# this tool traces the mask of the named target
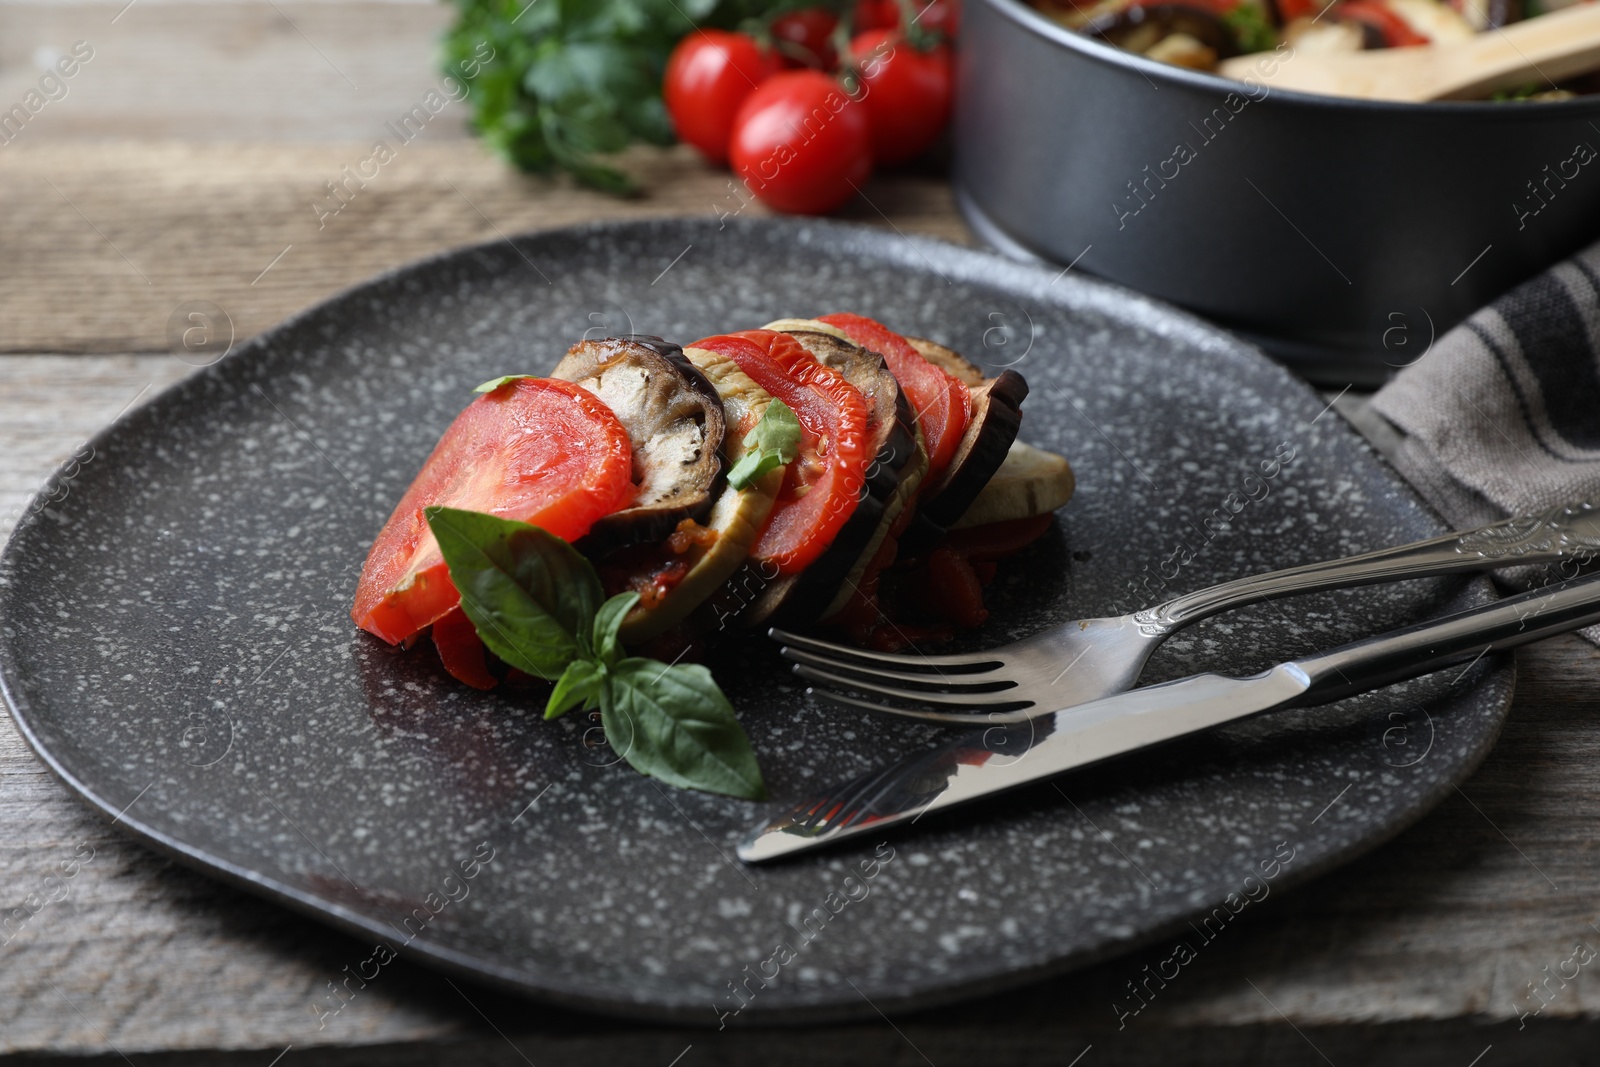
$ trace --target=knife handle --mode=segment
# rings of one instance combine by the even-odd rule
[[[1588,502],[1507,519],[1475,529],[1353,556],[1249,576],[1185,594],[1135,614],[1134,620],[1150,636],[1165,636],[1186,625],[1236,607],[1308,592],[1520,565],[1573,561],[1583,564],[1600,558],[1600,508]]]
[[[1600,576],[1569,580],[1528,591],[1484,606],[1340,647],[1293,663],[1311,679],[1309,689],[1294,705],[1323,704],[1480,657],[1486,653],[1507,650],[1600,621]]]

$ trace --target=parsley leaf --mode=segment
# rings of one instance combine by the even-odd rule
[[[753,750],[730,705],[706,668],[625,656],[618,634],[623,621],[640,600],[635,592],[606,598],[592,564],[562,539],[536,527],[482,513],[431,506],[424,511],[461,598],[461,606],[487,648],[512,666],[555,683],[545,706],[545,719],[556,718],[576,706],[599,709],[612,746],[637,770],[673,785],[752,799],[764,798],[765,790]]]
[[[728,483],[735,489],[743,489],[767,472],[779,466],[791,463],[797,458],[801,436],[801,427],[792,410],[780,400],[774,399],[767,407],[762,417],[742,441],[748,451],[727,474]]]

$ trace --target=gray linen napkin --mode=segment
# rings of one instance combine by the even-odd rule
[[[1510,516],[1537,513],[1568,504],[1600,499],[1600,247],[1599,243],[1505,294],[1445,335],[1429,351],[1373,396],[1369,406],[1398,430],[1401,437],[1386,449],[1398,469],[1456,528],[1465,529]],[[1518,568],[1495,575],[1506,588],[1527,588],[1573,573],[1570,565],[1562,575],[1554,568]],[[1592,627],[1584,636],[1597,641],[1600,627]]]

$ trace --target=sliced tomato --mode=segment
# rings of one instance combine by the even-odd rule
[[[1430,44],[1430,39],[1419,33],[1404,19],[1379,0],[1347,0],[1334,7],[1334,14],[1342,21],[1355,21],[1364,23],[1376,29],[1382,37],[1387,47],[1410,47]]]
[[[1019,519],[992,523],[951,531],[946,541],[950,548],[969,560],[991,562],[1016,554],[1039,539],[1051,525],[1054,516],[1050,513]]]
[[[551,379],[515,378],[471,402],[449,427],[375,540],[364,565],[351,613],[356,625],[395,645],[412,637],[454,608],[460,600],[423,513],[425,506],[443,505],[530,523],[571,542],[585,534],[596,520],[628,504],[633,495],[631,445],[626,431],[614,413],[596,396],[576,384]]]
[[[714,351],[732,360],[756,384],[792,409],[803,430],[799,458],[789,465],[772,512],[751,550],[752,558],[773,563],[779,574],[796,574],[811,564],[830,544],[853,513],[866,484],[869,445],[866,402],[860,393],[836,372],[820,364],[792,336],[767,330],[754,330],[702,339],[692,346]]]
[[[488,668],[486,650],[477,634],[475,627],[458,605],[435,622],[432,627],[432,637],[444,668],[456,679],[481,690],[488,690],[495,687],[497,680]]]
[[[929,468],[924,480],[925,485],[936,486],[951,462],[961,442],[971,415],[971,395],[966,385],[922,357],[905,338],[872,319],[849,313],[837,313],[818,317],[821,321],[841,329],[852,341],[883,356],[890,370],[905,392],[924,436],[929,458]]]
[[[979,627],[987,620],[989,613],[984,604],[982,585],[971,563],[963,556],[946,545],[931,550],[926,562],[928,576],[930,600],[943,616],[958,626],[969,629]]]
[[[1326,5],[1322,0],[1274,0],[1274,5],[1280,22],[1285,24],[1296,19],[1306,17],[1317,17]]]

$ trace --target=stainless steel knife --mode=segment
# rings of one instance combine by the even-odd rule
[[[931,812],[976,800],[1126,753],[1227,723],[1281,709],[1318,705],[1600,621],[1600,575],[1554,584],[1477,608],[1282,664],[1246,679],[1205,674],[1130,691],[1021,722],[979,729],[815,796],[756,828],[737,848],[742,861],[758,863],[914,821]]]

